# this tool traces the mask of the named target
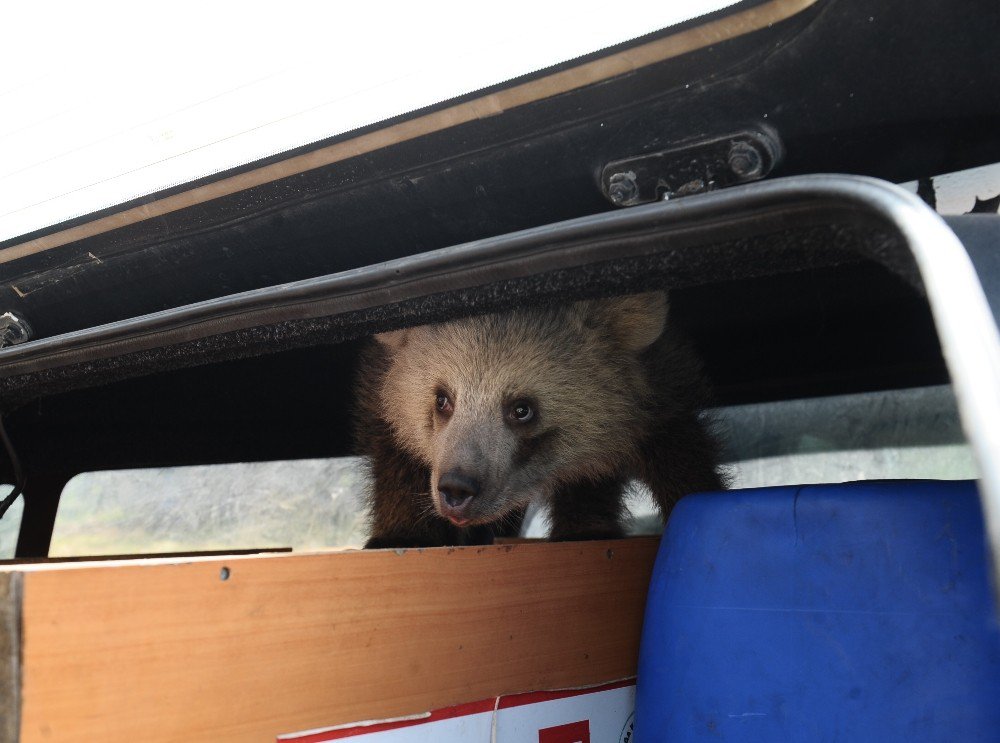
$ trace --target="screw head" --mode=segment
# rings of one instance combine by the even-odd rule
[[[9,345],[16,345],[27,342],[33,337],[33,331],[31,326],[23,316],[8,311],[0,314],[0,348]]]
[[[759,177],[763,171],[763,160],[759,151],[752,145],[746,142],[736,142],[731,146],[728,156],[728,164],[733,174],[742,179]]]
[[[638,196],[638,186],[636,182],[635,172],[629,171],[627,172],[621,172],[612,174],[608,180],[608,196],[612,203],[619,206],[623,206],[628,204],[635,200]]]

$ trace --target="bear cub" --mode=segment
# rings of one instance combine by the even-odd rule
[[[668,302],[663,291],[473,317],[378,334],[363,354],[358,377],[356,434],[359,452],[370,459],[372,480],[368,506],[372,532],[366,548],[488,544],[495,535],[516,534],[527,503],[537,499],[550,504],[552,541],[623,537],[623,490],[631,478],[648,485],[665,518],[676,501],[686,493],[723,488],[717,465],[717,445],[701,413],[708,396],[699,360],[667,324]]]

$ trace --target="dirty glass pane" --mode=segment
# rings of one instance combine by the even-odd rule
[[[304,550],[361,545],[364,538],[364,522],[360,500],[364,481],[364,466],[359,458],[339,458],[83,473],[68,483],[61,497],[49,556],[97,555],[283,547]]]
[[[299,550],[361,545],[366,535],[361,499],[366,480],[363,460],[343,458],[89,473],[74,478],[63,492],[50,554],[54,556],[116,554],[274,547],[290,547]],[[971,453],[962,436],[953,394],[946,386],[728,407],[713,412],[725,442],[723,457],[734,488],[895,478],[967,479],[977,476]],[[659,531],[659,518],[647,494],[637,487],[629,495],[634,534]],[[0,523],[0,549],[14,549],[19,502]],[[539,509],[526,525],[527,536],[544,536],[547,532],[545,509]]]
[[[878,479],[976,479],[977,473],[970,449],[963,438],[953,392],[949,386],[931,387],[763,403],[716,409],[712,414],[724,442],[723,459],[733,488],[844,482]],[[633,516],[633,533],[656,533],[663,527],[647,491],[635,484],[629,493],[629,509]],[[527,528],[530,536],[545,535],[544,510]]]
[[[718,410],[718,418],[727,441],[724,458],[729,464],[734,487],[738,487],[895,478],[967,479],[977,477],[972,457],[961,430],[954,396],[949,386],[931,387],[740,406]]]
[[[0,520],[0,559],[12,559],[14,555],[23,511],[23,498],[18,497]],[[12,486],[3,483],[0,487],[0,501],[11,491]]]

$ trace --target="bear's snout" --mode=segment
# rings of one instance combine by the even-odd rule
[[[480,493],[480,484],[478,480],[465,474],[458,470],[451,470],[441,475],[438,484],[438,490],[441,495],[440,504],[443,515],[454,523],[461,525],[469,521],[469,513],[473,499]]]

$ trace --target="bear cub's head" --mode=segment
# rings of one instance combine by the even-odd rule
[[[534,499],[545,498],[562,485],[614,477],[638,457],[637,447],[649,422],[652,391],[642,357],[664,332],[667,313],[666,294],[652,293],[481,316],[376,335],[389,355],[389,366],[378,394],[381,412],[402,447],[430,468],[430,497],[437,514],[461,526],[494,522]]]

